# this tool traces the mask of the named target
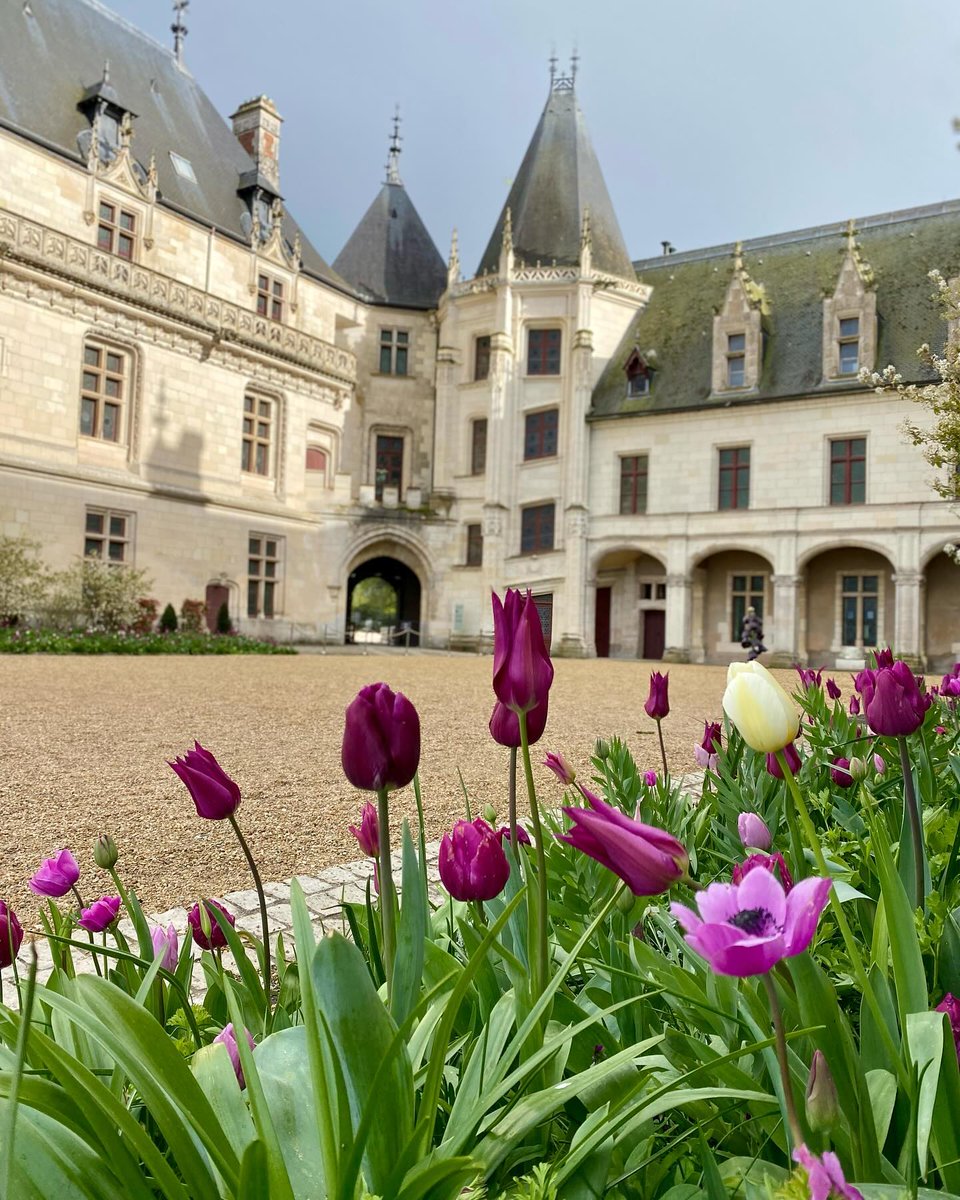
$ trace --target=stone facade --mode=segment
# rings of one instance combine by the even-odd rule
[[[160,600],[225,599],[240,628],[283,638],[344,639],[353,585],[367,574],[395,575],[405,592],[401,615],[424,645],[484,648],[492,631],[489,591],[531,587],[558,654],[724,661],[741,655],[738,620],[750,604],[762,611],[772,661],[859,665],[874,641],[937,667],[960,655],[960,601],[943,544],[956,538],[955,517],[932,493],[920,453],[903,440],[901,403],[858,384],[856,369],[876,366],[940,336],[933,303],[902,313],[889,264],[875,275],[866,258],[888,252],[884,229],[917,228],[929,259],[891,259],[916,292],[929,265],[957,273],[943,246],[960,245],[960,204],[743,244],[620,267],[615,218],[593,158],[595,210],[567,206],[581,229],[550,232],[570,252],[546,264],[523,251],[543,233],[501,214],[499,262],[463,279],[455,243],[434,304],[411,306],[336,275],[301,239],[279,200],[280,114],[263,96],[234,114],[235,132],[251,156],[229,184],[246,224],[230,229],[168,200],[156,156],[137,161],[137,121],[124,123],[109,155],[95,152],[64,154],[0,117],[0,533],[36,537],[52,567],[63,567],[88,548],[89,520],[121,518],[125,560],[149,572]],[[571,80],[557,80],[511,200],[537,177],[529,157],[576,116]],[[383,212],[367,222],[397,218],[397,139]],[[430,263],[406,295],[430,287]],[[363,262],[366,247],[353,242],[350,261]]]

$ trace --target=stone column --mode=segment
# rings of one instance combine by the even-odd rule
[[[924,577],[921,572],[899,571],[893,576],[895,587],[895,610],[893,626],[893,648],[897,657],[904,659],[916,666],[922,666],[921,626]],[[888,619],[885,623],[884,635],[891,627]]]
[[[690,662],[690,631],[692,600],[692,578],[686,575],[671,574],[666,577],[666,589],[665,646],[663,662]]]
[[[562,595],[563,599],[561,618],[559,644],[555,652],[566,656],[579,657],[587,655],[592,641],[592,630],[587,629],[588,609],[586,598],[587,563],[587,542],[589,523],[587,485],[589,445],[586,417],[591,397],[593,341],[589,328],[582,326],[576,332],[570,357],[572,386],[566,385],[563,426],[566,437],[563,471],[563,504],[557,507],[564,513],[564,538],[565,578]],[[579,320],[589,321],[589,296],[580,299]]]
[[[769,656],[764,660],[766,665],[773,667],[782,666],[791,666],[798,661],[799,655],[797,633],[797,594],[802,578],[792,574],[782,575],[774,574],[772,578],[773,589],[772,606],[772,619],[765,630],[764,641],[770,648]]]

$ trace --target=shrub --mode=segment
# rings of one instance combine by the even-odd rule
[[[176,632],[178,626],[178,620],[176,612],[173,607],[172,603],[167,603],[160,618],[159,627],[160,631],[166,633]]]
[[[204,601],[185,599],[182,604],[180,615],[180,628],[186,633],[199,633],[203,627],[206,605]]]
[[[139,598],[138,603],[138,613],[131,627],[131,632],[137,636],[141,636],[151,633],[157,621],[157,616],[159,608],[159,602],[153,598]]]
[[[14,537],[0,536],[0,625],[14,625],[41,609],[51,586],[51,576],[47,567],[38,556],[39,544],[22,536]]]
[[[43,624],[62,630],[79,626],[93,630],[116,631],[132,626],[140,614],[140,599],[152,584],[145,571],[105,562],[95,558],[77,559],[71,567],[52,576],[51,590],[39,613]]]
[[[223,635],[227,635],[233,633],[233,628],[229,613],[228,603],[225,600],[220,606],[217,613],[216,624],[216,633]]]

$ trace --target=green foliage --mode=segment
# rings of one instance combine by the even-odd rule
[[[221,635],[227,635],[231,633],[233,628],[229,613],[228,603],[225,601],[219,606],[216,619],[216,632]]]
[[[68,630],[80,627],[96,631],[115,632],[133,625],[140,615],[140,598],[152,587],[147,572],[127,566],[110,563],[91,557],[76,560],[72,566],[52,576],[51,587],[41,613],[41,625],[57,630]]]
[[[387,581],[377,577],[370,577],[357,584],[352,595],[350,621],[360,626],[369,620],[375,625],[388,625],[395,624],[397,620],[397,595],[395,589]]]
[[[185,599],[182,603],[180,617],[180,629],[186,633],[199,633],[203,628],[206,609],[205,601]]]
[[[194,634],[157,632],[138,635],[120,630],[116,632],[97,632],[82,630],[63,632],[45,629],[0,628],[0,653],[101,654],[145,655],[166,654],[216,655],[233,654],[296,654],[295,648],[236,634],[225,636],[203,632]]]
[[[168,602],[161,615],[159,623],[159,628],[162,633],[168,633],[175,632],[178,628],[178,618],[175,610],[172,604]]]
[[[17,624],[37,613],[42,609],[51,585],[51,574],[39,556],[39,544],[24,537],[0,536],[0,625]]]

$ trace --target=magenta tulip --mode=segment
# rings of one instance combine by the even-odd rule
[[[801,668],[798,664],[795,668],[800,678],[801,685],[805,690],[809,690],[821,687],[821,671],[812,669]]]
[[[658,671],[651,673],[648,697],[644,705],[644,709],[648,716],[656,720],[660,720],[666,717],[669,713],[668,685],[669,681],[669,671],[665,675]]]
[[[410,783],[417,771],[420,757],[420,722],[416,709],[402,693],[394,693],[385,682],[364,686],[347,708],[341,755],[342,767],[347,778],[355,787],[375,792],[403,787]]]
[[[5,901],[0,901],[0,967],[9,967],[17,956],[23,940],[23,930],[20,922],[12,908]]]
[[[752,812],[741,812],[738,817],[737,827],[740,838],[744,846],[766,851],[770,849],[772,844],[772,837],[769,829],[765,822],[756,814]]]
[[[590,804],[589,808],[563,808],[574,825],[560,839],[585,853],[618,875],[637,896],[657,895],[667,890],[688,874],[689,856],[684,846],[670,834],[658,828],[637,822],[584,788],[583,793]]]
[[[214,1038],[212,1044],[223,1045],[227,1051],[240,1087],[244,1089],[246,1085],[241,1063],[237,1040],[232,1021]],[[247,1040],[251,1051],[256,1047],[252,1036],[248,1030],[244,1028],[243,1033]]]
[[[794,742],[790,742],[784,747],[782,752],[793,776],[798,774],[801,769],[802,763],[799,753]],[[779,779],[783,779],[783,774],[776,754],[768,753],[766,757],[766,769],[769,774]]]
[[[740,884],[713,883],[695,897],[699,914],[679,903],[671,903],[671,911],[684,930],[687,942],[705,959],[716,973],[739,977],[765,974],[782,959],[794,956],[806,950],[812,940],[820,914],[826,904],[832,881],[828,878],[811,877],[801,881],[787,894],[771,871],[754,869],[748,873]]]
[[[647,787],[652,788],[657,786],[658,780],[657,772],[652,769],[647,769],[644,773],[644,782]]]
[[[349,830],[357,840],[361,852],[366,856],[376,859],[379,854],[379,820],[376,807],[369,801],[364,804],[361,815],[361,821],[359,827],[350,825]]]
[[[793,1158],[802,1168],[806,1174],[810,1200],[864,1200],[862,1193],[845,1179],[839,1159],[833,1151],[825,1151],[820,1157],[814,1154],[803,1144],[794,1149]]]
[[[521,744],[520,726],[518,714],[497,700],[488,726],[492,737],[498,744],[510,748],[519,748]],[[543,702],[526,713],[528,744],[532,745],[539,741],[543,734],[548,716],[548,697]]]
[[[577,776],[574,769],[561,753],[548,752],[543,764],[552,771],[563,785],[568,787],[573,785]]]
[[[64,849],[54,857],[44,860],[40,868],[29,881],[29,886],[35,894],[52,898],[63,897],[77,883],[80,873],[78,864],[70,849]]]
[[[841,698],[842,694],[841,690],[833,678],[828,678],[825,686],[828,696],[833,700],[838,700]]]
[[[87,931],[93,933],[99,933],[104,931],[112,925],[117,919],[121,901],[120,896],[106,896],[101,898],[88,907],[83,909],[78,919],[78,924]]]
[[[748,856],[742,863],[734,863],[732,870],[732,883],[739,885],[750,872],[757,869],[763,869],[775,875],[781,884],[785,894],[789,894],[794,885],[793,879],[782,856],[778,851],[771,854],[756,854]]]
[[[179,955],[179,943],[177,931],[174,925],[170,924],[165,931],[162,927],[154,927],[151,931],[151,937],[155,958],[162,957],[162,968],[173,973],[177,966]]]
[[[492,899],[502,891],[510,874],[510,866],[502,847],[500,836],[482,819],[478,818],[473,821],[458,821],[451,832],[444,835],[439,848],[438,865],[441,880],[453,899],[464,901],[483,901]]]
[[[875,733],[886,736],[904,736],[915,732],[922,724],[929,703],[923,694],[917,679],[907,664],[900,659],[889,666],[883,666],[872,672],[861,672],[857,677],[857,688],[863,697],[865,716],[870,727]]]
[[[554,675],[554,669],[545,645],[540,617],[529,589],[524,600],[517,589],[507,589],[503,603],[494,592],[492,599],[494,626],[494,656],[493,687],[499,701],[514,712],[527,712],[545,703]]]
[[[233,779],[223,771],[214,755],[195,742],[195,748],[168,764],[186,786],[194,802],[198,815],[203,818],[213,820],[227,819],[235,812],[241,801],[240,789]]]
[[[705,721],[703,740],[694,747],[694,757],[697,765],[704,769],[715,771],[717,763],[718,753],[721,745],[722,727],[719,722]]]
[[[848,758],[839,756],[832,759],[830,773],[832,781],[839,787],[846,788],[853,786],[855,780],[850,768],[850,761]]]
[[[519,845],[533,845],[528,832],[523,826],[517,825],[517,840]],[[503,826],[497,830],[497,835],[500,839],[501,845],[505,839],[508,843],[511,839],[511,832],[509,826]]]
[[[860,714],[861,708],[859,697],[854,694],[850,696],[849,705],[849,713],[852,717]]]
[[[201,949],[208,950],[222,948],[227,945],[227,938],[212,914],[214,909],[220,912],[232,927],[235,923],[235,918],[224,906],[213,900],[204,900],[204,904],[209,919],[210,931],[209,938],[204,931],[201,916],[199,903],[195,904],[188,914],[188,921],[194,941]]]
[[[948,1016],[958,1057],[960,1061],[960,1001],[951,993],[947,993],[942,1000],[936,1007],[934,1011],[946,1013]]]
[[[877,669],[893,667],[895,661],[892,649],[889,646],[884,649],[878,648],[873,652]]]
[[[952,698],[960,696],[960,678],[954,675],[944,675],[939,690],[939,694],[945,697]]]

